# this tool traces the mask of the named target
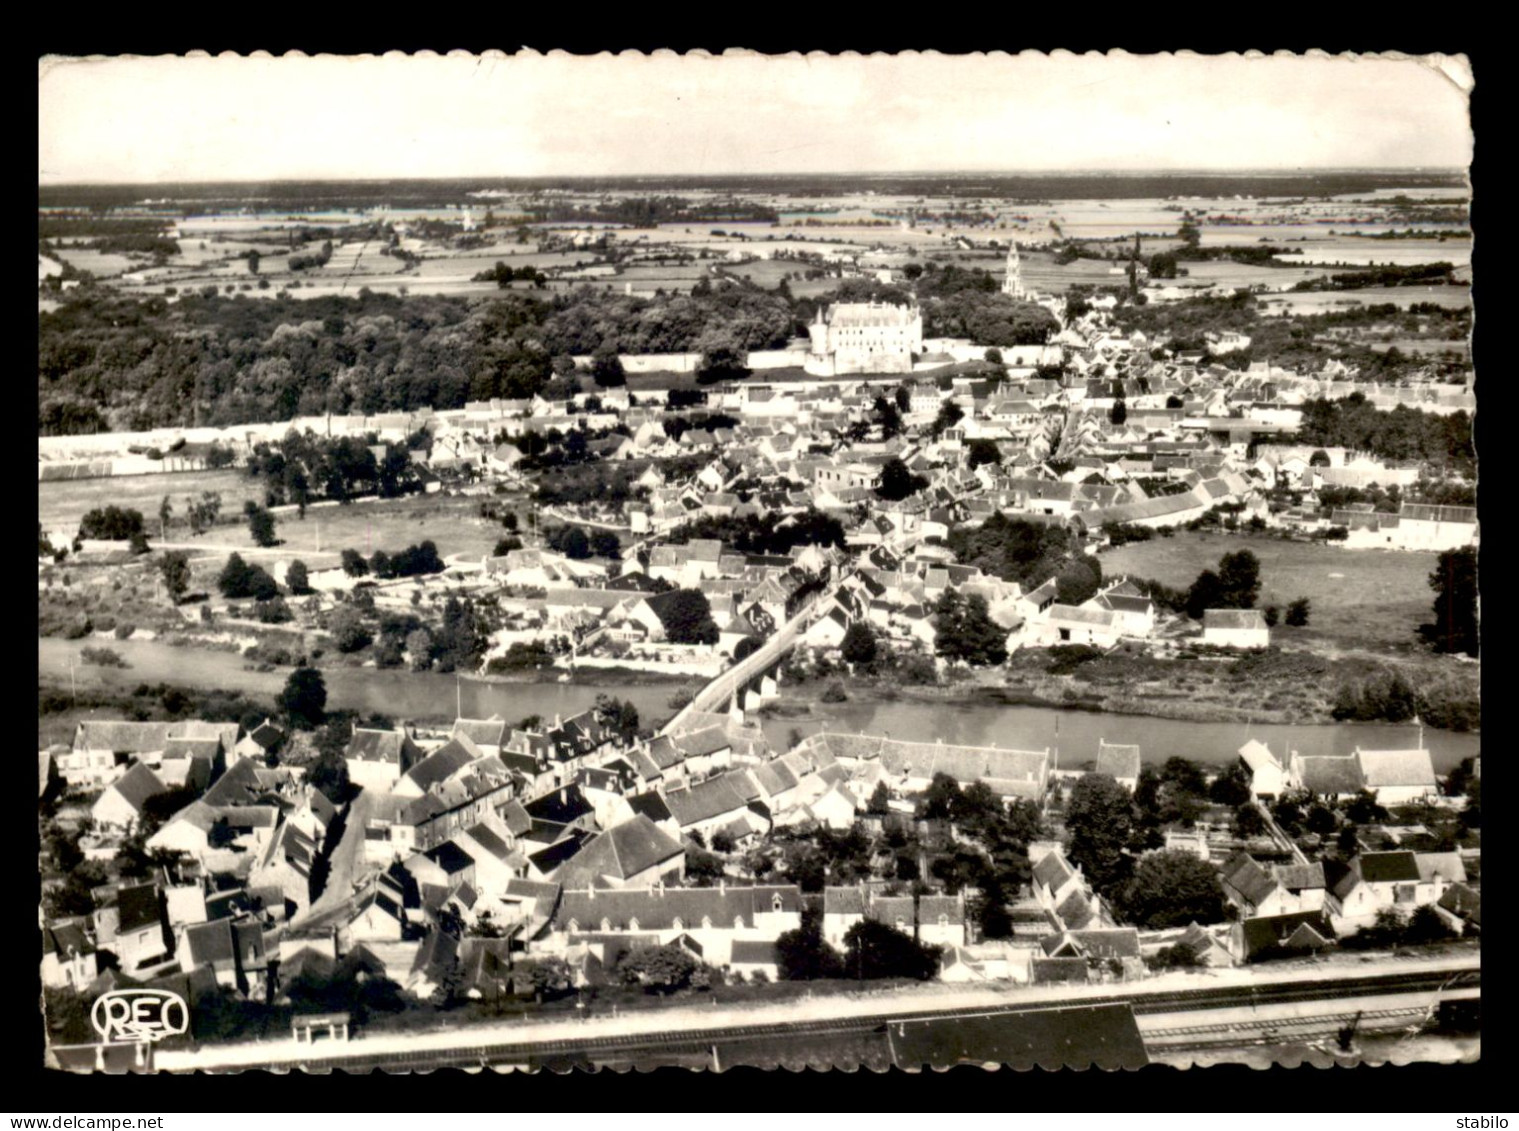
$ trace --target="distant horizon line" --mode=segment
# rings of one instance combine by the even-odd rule
[[[272,177],[199,178],[151,180],[111,179],[38,180],[38,188],[251,185],[300,183],[367,184],[477,180],[488,181],[521,181],[557,179],[570,181],[757,178],[788,178],[975,177],[1124,176],[1300,176],[1332,173],[1437,174],[1456,176],[1469,175],[1469,169],[1458,166],[1385,166],[1337,165],[1304,167],[1207,167],[1161,168],[1148,167],[1020,169],[873,170],[846,172],[791,171],[777,172],[564,173],[499,174],[469,173],[371,177],[281,175]]]

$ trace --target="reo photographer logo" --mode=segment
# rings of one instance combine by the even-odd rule
[[[156,1041],[165,1037],[187,1032],[190,1012],[183,998],[171,991],[148,989],[111,990],[95,1001],[90,1021],[105,1042],[121,1042]]]

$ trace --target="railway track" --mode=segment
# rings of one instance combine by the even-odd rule
[[[364,1052],[357,1049],[349,1055],[272,1060],[254,1064],[196,1065],[202,1071],[291,1068],[318,1073],[334,1071],[365,1072],[380,1069],[424,1071],[442,1067],[505,1065],[532,1067],[595,1063],[636,1052],[658,1055],[707,1053],[727,1043],[812,1036],[885,1034],[888,1025],[909,1021],[987,1016],[1040,1010],[1089,1008],[1112,999],[1073,998],[1018,1005],[918,1009],[855,1017],[561,1039],[463,1044],[445,1049]],[[1480,970],[1455,972],[1437,970],[1241,987],[1206,987],[1140,995],[1130,1001],[1136,1015],[1179,1013],[1245,1005],[1260,1006],[1392,993],[1435,992],[1450,988],[1480,985]],[[1146,1040],[1204,1038],[1241,1034],[1238,1023],[1175,1027],[1146,1033]],[[1328,1024],[1323,1016],[1262,1024],[1270,1031]],[[1370,1017],[1423,1014],[1419,1008],[1370,1012]]]

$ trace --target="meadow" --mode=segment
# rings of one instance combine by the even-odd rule
[[[1433,595],[1427,580],[1437,561],[1436,553],[1342,549],[1328,544],[1291,541],[1276,538],[1179,531],[1174,537],[1129,544],[1099,555],[1105,579],[1128,575],[1148,578],[1176,588],[1188,588],[1202,569],[1215,569],[1222,554],[1248,549],[1260,560],[1261,588],[1257,607],[1274,604],[1282,608],[1301,596],[1311,601],[1310,633],[1327,643],[1399,652],[1416,644],[1417,626],[1431,619]]]

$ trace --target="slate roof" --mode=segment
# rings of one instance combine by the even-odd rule
[[[1480,892],[1466,883],[1458,883],[1452,885],[1442,896],[1439,901],[1439,906],[1460,917],[1480,926]]]
[[[627,879],[682,855],[683,849],[679,843],[641,813],[632,818],[612,827],[590,841],[556,878],[561,884],[589,884],[604,876]]]
[[[134,811],[141,812],[145,803],[150,798],[168,792],[168,788],[146,763],[137,763],[109,788],[127,801]]]
[[[1323,911],[1315,910],[1268,917],[1257,917],[1243,920],[1240,925],[1244,957],[1248,962],[1268,949],[1279,948],[1292,950],[1315,949],[1333,942],[1336,938],[1334,928]]]
[[[1271,869],[1278,885],[1287,891],[1296,893],[1306,890],[1318,890],[1326,888],[1326,879],[1322,861],[1311,864],[1276,865]]]
[[[682,790],[670,790],[665,793],[666,804],[679,825],[684,828],[746,807],[747,803],[725,776],[699,783]]]
[[[1257,907],[1279,887],[1277,880],[1246,853],[1240,852],[1226,861],[1221,871],[1221,881],[1226,891],[1234,893],[1250,907]]]
[[[649,791],[628,797],[627,802],[634,813],[643,815],[656,823],[671,819],[672,815],[662,796],[657,791]]]
[[[467,738],[453,738],[410,768],[404,776],[424,792],[451,778],[481,755],[477,746],[471,751],[472,741]]]
[[[116,903],[118,910],[118,934],[134,931],[162,920],[159,891],[157,885],[152,882],[120,888],[117,894]]]
[[[1051,852],[1046,855],[1034,866],[1032,873],[1034,880],[1053,891],[1059,890],[1075,873],[1060,852]]]
[[[759,939],[733,939],[731,944],[730,957],[731,964],[753,964],[776,965],[779,961],[779,953],[774,941]]]
[[[1420,872],[1415,854],[1410,851],[1394,851],[1390,852],[1362,853],[1356,860],[1356,867],[1363,882],[1371,883],[1388,882],[1416,882],[1420,880]]]

